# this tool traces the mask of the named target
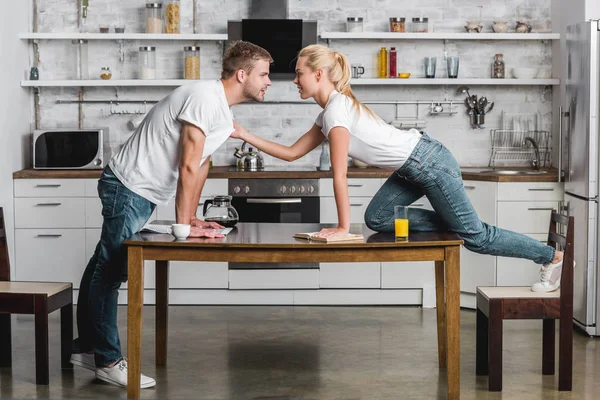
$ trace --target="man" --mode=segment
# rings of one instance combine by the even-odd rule
[[[269,78],[269,65],[273,60],[265,49],[247,42],[237,41],[223,55],[221,80],[203,81],[179,87],[153,107],[133,134],[104,170],[98,184],[98,191],[102,204],[103,223],[101,237],[94,254],[83,273],[77,307],[77,321],[79,338],[75,340],[71,363],[95,371],[97,379],[125,387],[127,383],[127,364],[121,352],[117,323],[117,309],[118,289],[127,279],[127,261],[123,242],[145,225],[157,204],[167,204],[175,194],[177,223],[191,224],[191,237],[224,237],[215,231],[220,225],[199,220],[195,215],[202,189],[208,173],[210,155],[235,131],[230,106],[248,101],[262,101],[271,82]],[[155,385],[155,380],[142,374],[140,387],[147,388]]]

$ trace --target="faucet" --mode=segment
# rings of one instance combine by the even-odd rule
[[[531,137],[525,137],[523,141],[523,146],[526,142],[530,141],[534,149],[535,154],[535,158],[532,160],[531,164],[534,170],[539,170],[540,166],[540,157],[539,148],[535,140]]]

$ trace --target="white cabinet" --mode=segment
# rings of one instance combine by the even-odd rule
[[[229,289],[319,289],[319,269],[235,269],[229,271]]]

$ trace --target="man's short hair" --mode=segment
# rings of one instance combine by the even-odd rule
[[[263,48],[249,42],[238,40],[240,41],[234,41],[228,49],[224,53],[222,61],[222,70],[221,79],[227,79],[234,75],[237,71],[241,69],[245,71],[249,74],[254,67],[257,61],[262,60],[268,61],[269,63],[274,62],[269,52]]]

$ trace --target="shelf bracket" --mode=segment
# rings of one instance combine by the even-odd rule
[[[124,42],[123,38],[118,40],[119,44],[119,61],[122,63],[124,63],[125,59]]]

